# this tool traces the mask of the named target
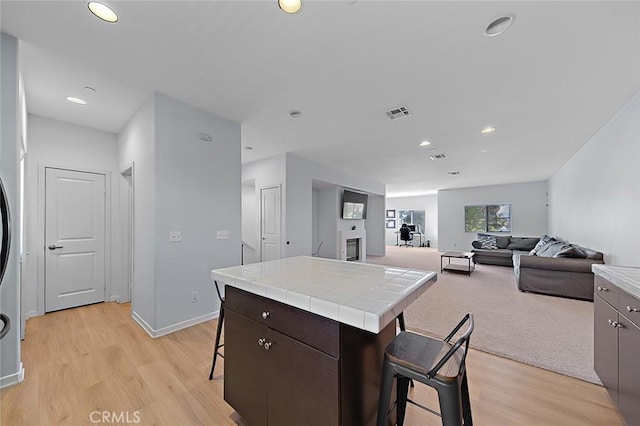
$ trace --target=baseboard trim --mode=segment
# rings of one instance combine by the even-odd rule
[[[13,374],[6,376],[0,378],[0,389],[2,389],[19,384],[19,383],[23,382],[24,378],[24,373],[25,375],[24,368],[22,362],[20,362],[19,371]]]
[[[33,311],[29,311],[24,314],[25,316],[25,320],[27,320],[30,318],[42,315],[36,310],[31,310]]]
[[[158,338],[172,333],[219,317],[219,311],[215,311],[204,315],[187,320],[161,328],[156,330],[152,327],[141,317],[134,311],[132,314],[132,318],[153,338]]]

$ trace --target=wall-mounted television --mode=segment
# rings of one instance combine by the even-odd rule
[[[366,219],[366,215],[368,195],[347,190],[344,190],[343,194],[342,211],[342,219]]]

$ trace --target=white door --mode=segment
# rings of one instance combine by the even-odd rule
[[[279,259],[281,255],[280,250],[281,239],[280,234],[281,211],[280,196],[280,187],[275,187],[265,188],[261,189],[261,261],[265,261]]]
[[[104,301],[105,297],[105,175],[51,168],[46,168],[45,177],[45,311],[47,312]]]

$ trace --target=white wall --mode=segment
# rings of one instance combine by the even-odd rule
[[[634,98],[579,151],[549,180],[550,232],[568,240],[603,252],[607,263],[615,265],[640,266],[640,94],[636,94]]]
[[[306,160],[291,154],[286,154],[286,174],[285,193],[283,197],[286,212],[283,216],[284,226],[283,231],[284,239],[290,243],[284,246],[284,257],[288,257],[300,255],[310,255],[314,249],[312,238],[312,181],[317,180],[362,192],[385,196],[385,184],[370,179],[365,176],[346,171],[335,169]],[[381,210],[380,217],[384,217],[384,206],[379,203],[374,203],[368,210],[367,214],[371,214],[376,217],[375,209]],[[384,245],[383,241],[378,241],[378,247],[366,244],[374,253],[384,253]],[[374,239],[374,243],[381,239]],[[319,235],[320,240],[324,237]],[[381,222],[380,226],[384,226]]]
[[[176,101],[161,94],[155,94],[156,201],[155,208],[156,225],[155,266],[156,300],[156,329],[161,329],[203,316],[217,310],[217,301],[209,272],[215,268],[239,265],[241,261],[241,210],[240,125],[236,123]],[[182,231],[182,243],[168,242],[169,231]],[[229,230],[229,239],[217,240],[217,230]],[[213,140],[209,142],[200,140],[200,132],[212,135]],[[199,293],[199,302],[192,303],[192,295],[194,291]]]
[[[329,214],[317,209],[325,209],[320,202],[316,208],[313,198],[313,180],[319,180],[338,187],[345,187],[384,197],[385,189],[384,184],[357,174],[320,165],[288,153],[263,160],[247,164],[242,167],[242,180],[255,179],[258,198],[260,188],[277,185],[282,186],[282,244],[281,248],[282,258],[300,255],[310,255],[317,249],[319,242],[328,237],[321,233],[314,237],[314,233],[323,225],[314,219],[314,212],[320,212],[320,215]],[[372,210],[372,217],[384,217],[384,204],[375,202],[368,210],[368,216]],[[382,238],[374,238],[373,246],[367,243],[368,250],[378,253],[384,253],[384,243]],[[326,240],[319,255],[331,257],[325,250],[328,245]],[[336,218],[339,213],[334,210]],[[330,250],[334,251],[334,243]],[[352,224],[345,229],[350,229]],[[379,226],[384,226],[382,222]],[[339,228],[334,228],[334,232]]]
[[[155,237],[155,144],[154,119],[154,102],[152,96],[133,116],[118,135],[119,169],[124,171],[132,162],[134,166],[134,217],[133,221],[134,233],[134,264],[133,287],[131,295],[132,309],[135,316],[142,319],[149,324],[155,324]]]
[[[45,313],[44,298],[45,291],[44,272],[45,253],[44,228],[44,166],[52,166],[66,168],[73,170],[104,172],[107,176],[107,182],[111,192],[110,196],[111,204],[106,207],[111,211],[106,216],[110,221],[109,226],[111,233],[107,237],[111,250],[107,253],[105,266],[107,283],[106,299],[117,298],[127,289],[122,288],[119,238],[112,237],[119,234],[118,183],[119,174],[118,169],[117,139],[115,134],[66,123],[35,115],[29,114],[27,122],[29,135],[29,150],[26,180],[26,227],[30,230],[25,247],[27,253],[23,286],[23,309],[27,316],[41,315]]]
[[[241,216],[242,226],[242,240],[244,245],[243,254],[243,260],[244,264],[254,263],[259,261],[259,255],[260,241],[258,237],[258,228],[259,224],[257,220],[259,213],[256,195],[255,180],[252,179],[242,182],[242,212]]]
[[[438,191],[438,251],[454,250],[459,251],[468,251],[472,249],[471,242],[476,239],[477,233],[466,233],[464,223],[464,205],[493,204],[511,203],[511,219],[512,229],[511,236],[538,237],[548,232],[547,191],[547,181],[539,181],[531,182]]]
[[[9,260],[0,289],[0,312],[8,316],[11,322],[11,328],[8,333],[0,342],[0,388],[21,382],[23,373],[20,355],[20,343],[19,338],[20,326],[19,263],[19,220],[20,214],[19,201],[19,150],[21,131],[23,127],[19,91],[19,49],[18,42],[15,38],[2,33],[0,41],[0,123],[0,175],[7,195],[11,217],[11,246],[9,254]]]
[[[399,241],[395,232],[400,225],[397,218],[397,212],[400,210],[425,210],[425,226],[423,238],[423,243],[428,239],[430,242],[431,247],[438,247],[438,196],[434,194],[421,196],[407,197],[387,198],[386,203],[386,209],[392,209],[396,210],[396,229],[385,229],[385,241],[387,245],[394,245]]]
[[[380,256],[385,255],[386,251],[385,242],[385,222],[384,218],[385,212],[385,197],[382,195],[370,194],[368,198],[367,213],[367,218],[364,225],[366,228],[366,248],[367,256],[372,255],[376,255]]]
[[[337,238],[340,192],[338,187],[326,187],[315,191],[317,195],[318,208],[313,212],[318,215],[316,219],[318,224],[317,236],[313,243],[313,251],[315,252],[318,246],[322,243],[318,256],[325,258],[336,259],[338,255],[338,250],[337,248],[338,242]]]

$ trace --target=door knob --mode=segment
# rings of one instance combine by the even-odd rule
[[[50,250],[61,249],[64,247],[62,246],[58,246],[51,244],[53,245],[49,245],[48,248]]]

